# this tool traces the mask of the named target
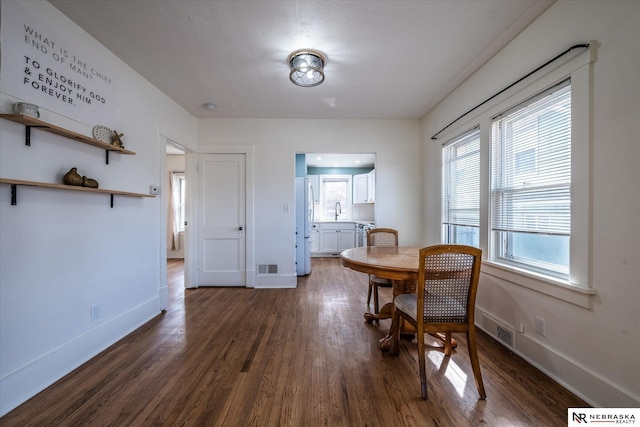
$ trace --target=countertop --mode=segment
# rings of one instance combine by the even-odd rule
[[[322,220],[320,221],[313,221],[314,224],[321,224],[342,223],[350,223],[366,225],[372,226],[376,223],[372,220],[340,220],[336,221],[332,220]]]

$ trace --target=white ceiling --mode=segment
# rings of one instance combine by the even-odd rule
[[[420,1],[292,0],[286,1],[246,0],[50,0],[50,2],[140,74],[196,117],[237,118],[301,118],[324,119],[356,118],[409,119],[421,118],[432,108],[552,4],[553,0],[428,0]],[[327,57],[325,82],[316,88],[298,88],[289,81],[288,55],[298,48],[311,48],[322,51]],[[208,111],[201,106],[206,102],[217,104],[215,111]]]

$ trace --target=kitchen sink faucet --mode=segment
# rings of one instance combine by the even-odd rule
[[[341,209],[341,205],[339,201],[335,203],[335,221],[339,220],[338,219],[338,215],[342,213]]]

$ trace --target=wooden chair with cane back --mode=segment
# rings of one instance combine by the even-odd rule
[[[367,236],[367,246],[398,246],[398,231],[390,228],[375,228],[368,231]],[[374,298],[374,313],[379,313],[379,298],[378,287],[381,286],[391,287],[392,283],[391,280],[383,278],[370,274],[367,299],[367,305],[370,304],[372,293]]]
[[[452,333],[466,333],[468,351],[477,389],[482,400],[486,398],[477,352],[476,335],[474,322],[475,302],[480,273],[482,251],[474,247],[463,245],[435,245],[420,249],[419,256],[419,275],[416,293],[397,295],[394,301],[394,315],[393,319],[394,341],[391,347],[396,356],[399,352],[399,340],[401,319],[406,320],[417,329],[419,365],[422,395],[423,399],[427,400],[427,390],[424,333],[443,333],[445,337],[444,354],[450,357],[452,349]]]

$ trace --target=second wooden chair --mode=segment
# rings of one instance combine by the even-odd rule
[[[398,246],[398,231],[390,228],[375,228],[368,231],[367,236],[367,246]],[[383,278],[373,275],[369,275],[369,283],[367,299],[367,305],[371,304],[370,303],[372,292],[374,297],[374,312],[377,314],[379,310],[378,286],[392,286],[391,280]]]

